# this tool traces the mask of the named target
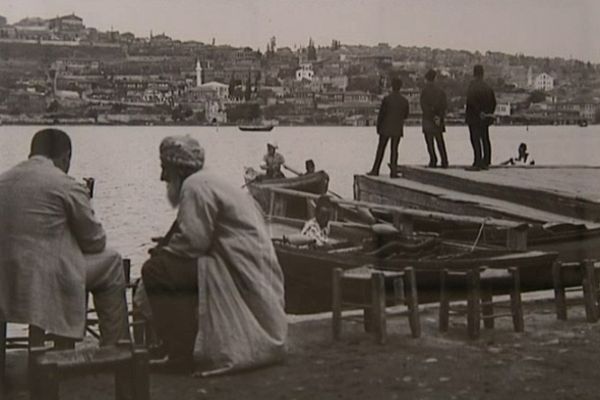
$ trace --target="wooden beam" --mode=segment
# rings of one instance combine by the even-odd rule
[[[503,229],[525,228],[527,224],[517,222],[491,218],[485,218],[430,211],[418,210],[400,206],[396,206],[345,199],[331,198],[332,202],[343,206],[347,206],[368,208],[372,210],[392,212],[400,215],[423,219],[428,219],[443,222],[468,223],[477,224],[481,224],[485,222],[485,225]],[[272,193],[282,194],[304,198],[317,199],[320,195],[288,189],[280,188],[268,188]]]

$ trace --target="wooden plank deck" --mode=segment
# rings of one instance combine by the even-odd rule
[[[356,200],[415,207],[424,209],[468,215],[504,218],[529,222],[558,222],[584,224],[590,227],[597,226],[600,221],[600,168],[571,166],[559,167],[529,167],[525,168],[513,167],[495,168],[485,171],[467,171],[463,168],[433,169],[417,167],[400,166],[402,177],[397,179],[356,175],[354,180]]]

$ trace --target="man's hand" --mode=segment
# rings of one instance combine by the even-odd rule
[[[434,119],[433,120],[435,125],[439,127],[441,124],[441,118],[438,116],[434,116]]]
[[[83,179],[88,190],[88,191],[90,198],[93,198],[95,182],[95,179],[92,177],[84,177]]]

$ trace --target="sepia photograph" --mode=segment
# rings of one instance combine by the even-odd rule
[[[116,399],[121,400],[395,400],[599,399],[600,382],[600,1],[591,0],[2,0],[0,7],[0,400]]]

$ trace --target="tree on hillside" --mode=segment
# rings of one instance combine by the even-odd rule
[[[244,93],[244,97],[245,101],[249,101],[251,99],[252,93],[252,87],[251,78],[250,73],[246,82],[245,92]]]
[[[528,100],[530,103],[540,103],[545,101],[546,97],[545,93],[541,91],[537,90],[536,90],[532,92],[529,97]]]
[[[307,50],[307,60],[311,61],[315,61],[317,60],[317,56],[316,49],[313,42],[312,38],[310,38]]]

